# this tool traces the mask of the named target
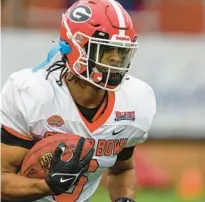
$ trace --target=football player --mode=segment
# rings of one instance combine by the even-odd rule
[[[31,69],[25,69],[10,75],[1,92],[1,146],[2,150],[1,154],[2,166],[1,174],[2,186],[2,200],[7,201],[34,201],[45,202],[49,201],[68,202],[83,202],[88,201],[99,185],[102,174],[108,170],[107,180],[110,197],[113,202],[135,202],[135,173],[133,167],[133,152],[136,144],[141,143],[147,138],[147,134],[152,122],[156,109],[155,97],[152,88],[146,83],[129,75],[132,61],[138,46],[131,18],[119,3],[113,0],[83,0],[75,3],[63,14],[60,31],[60,37],[56,45],[49,53],[46,61]],[[82,137],[75,150],[72,160],[66,162],[62,161],[60,157],[65,146],[63,142],[58,146],[51,163],[49,173],[46,179],[36,179],[24,177],[18,174],[24,157],[31,147],[38,141],[56,133],[74,133]],[[85,138],[89,139],[95,150],[91,149],[84,161],[79,161],[79,157]],[[57,61],[46,70],[42,68],[49,62],[56,52],[60,52],[61,59]],[[68,174],[74,175],[72,178],[67,178]]]

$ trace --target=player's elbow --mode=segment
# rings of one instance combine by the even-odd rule
[[[7,187],[3,185],[3,184],[2,182],[1,194],[2,202],[11,202],[15,200],[13,199],[11,193],[10,194],[9,189],[5,188]]]
[[[8,201],[13,201],[12,198],[12,196],[10,192],[9,185],[9,180],[6,175],[7,175],[7,173],[1,172],[1,197],[3,202],[8,202],[6,201],[10,202]]]
[[[19,198],[15,196],[14,191],[12,186],[14,179],[13,181],[12,175],[11,173],[5,172],[1,172],[1,196],[2,202],[16,202],[20,201],[22,202],[22,197],[21,199],[17,199]]]
[[[123,168],[117,167],[118,168],[114,167],[109,169],[108,171],[108,175],[119,175],[128,171],[130,171],[134,170],[134,167],[132,166],[128,167],[121,167]]]
[[[113,167],[109,168],[108,172],[108,176],[109,174],[112,175],[118,175],[134,169],[133,160],[131,157],[130,159],[123,161],[117,161],[115,165]]]
[[[15,201],[11,199],[13,198],[11,198],[9,193],[8,190],[7,190],[3,188],[1,190],[1,194],[2,202],[10,202]]]

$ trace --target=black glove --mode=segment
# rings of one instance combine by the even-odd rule
[[[116,199],[115,202],[137,202],[135,200],[125,197],[120,197]]]
[[[76,185],[82,175],[88,170],[90,161],[92,159],[94,152],[94,148],[91,148],[89,152],[87,154],[83,159],[80,159],[80,157],[85,140],[85,138],[81,137],[73,153],[72,157],[69,161],[65,161],[61,160],[61,156],[65,150],[66,146],[64,142],[60,143],[57,148],[53,156],[51,163],[50,169],[48,175],[45,179],[46,182],[51,189],[55,195],[58,195],[65,192],[74,185]]]

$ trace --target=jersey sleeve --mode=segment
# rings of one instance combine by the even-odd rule
[[[156,113],[156,100],[155,95],[153,90],[149,85],[149,87],[144,96],[143,97],[142,101],[143,105],[141,107],[141,113],[143,116],[142,122],[141,120],[141,126],[143,127],[137,127],[131,131],[130,138],[128,139],[127,146],[125,147],[130,147],[140,143],[143,143],[148,137],[148,132],[152,124],[154,117]]]
[[[1,92],[0,108],[1,112],[1,121],[2,127],[6,130],[11,134],[20,138],[27,140],[32,140],[31,136],[29,134],[28,126],[26,118],[26,107],[21,97],[21,89],[16,87],[13,83],[11,77],[5,84]]]

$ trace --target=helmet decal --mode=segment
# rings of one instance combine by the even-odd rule
[[[92,14],[92,11],[88,6],[84,5],[80,5],[78,6],[77,6],[70,11],[69,18],[74,22],[78,23],[82,23],[87,21],[91,18]]]

